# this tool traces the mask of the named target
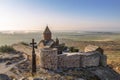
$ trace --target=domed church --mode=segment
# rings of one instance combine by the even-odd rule
[[[53,40],[52,37],[52,33],[47,25],[46,28],[43,33],[43,40],[40,41],[38,45],[39,50],[40,49],[45,48],[56,48],[60,50],[59,51],[61,50],[59,49],[60,47],[61,44],[59,44],[59,39],[57,37],[56,40]]]

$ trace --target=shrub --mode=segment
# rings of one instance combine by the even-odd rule
[[[29,44],[25,42],[19,42],[24,45],[29,46]]]
[[[9,52],[14,52],[15,51],[13,47],[6,45],[0,47],[0,52],[4,52],[2,53]]]
[[[79,52],[79,49],[74,49],[73,52]]]
[[[70,47],[69,50],[70,48],[70,52],[74,52],[74,47]]]
[[[80,50],[73,47],[68,48],[70,49],[70,52],[80,52],[78,51]]]

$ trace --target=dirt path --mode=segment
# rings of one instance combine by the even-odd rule
[[[16,51],[19,51],[23,53],[24,59],[19,61],[20,62],[13,63],[10,65],[6,65],[7,62],[3,63],[0,63],[0,75],[2,73],[6,73],[16,66],[17,65],[24,62],[28,59],[28,56],[31,56],[31,51],[32,53],[31,48],[31,47],[20,44],[14,44],[13,47]],[[36,53],[38,52],[37,50]]]
[[[32,48],[30,46],[26,46],[22,44],[18,43],[19,44],[15,44],[11,46],[17,51],[23,52],[24,53],[29,56],[31,56],[32,52]],[[35,50],[36,55],[38,55],[39,51],[40,50],[36,49]]]
[[[24,57],[26,58],[18,62],[12,64],[8,66],[7,67],[6,63],[0,63],[0,75],[2,72],[2,74],[7,72],[11,70],[12,68],[21,63],[27,60],[27,56]]]

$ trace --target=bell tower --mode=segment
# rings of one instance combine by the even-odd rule
[[[51,33],[51,32],[48,26],[46,26],[46,28],[44,32],[43,31],[44,40],[51,40],[51,36],[52,38]]]

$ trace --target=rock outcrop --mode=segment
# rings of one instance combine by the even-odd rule
[[[0,75],[0,80],[12,80],[7,76],[9,75],[1,74]]]
[[[101,53],[103,53],[103,49],[98,46],[93,45],[89,45],[85,47],[84,52],[87,52],[98,51]]]

